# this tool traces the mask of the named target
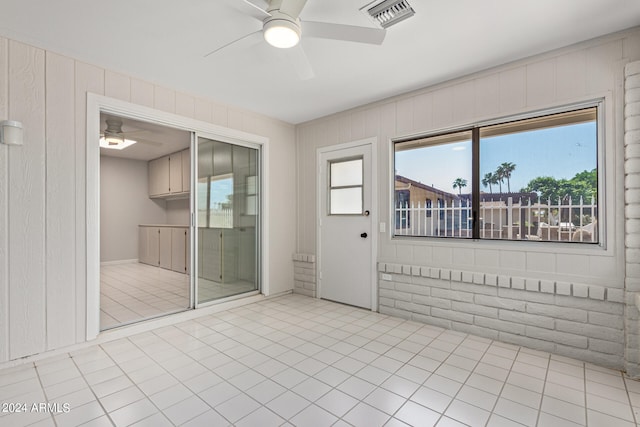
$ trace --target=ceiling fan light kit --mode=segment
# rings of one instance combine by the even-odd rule
[[[279,13],[275,13],[270,17],[265,20],[263,28],[263,34],[266,41],[271,45],[278,48],[291,48],[299,43],[301,35],[301,28],[297,19],[295,20],[289,17],[278,15],[284,15]]]
[[[100,139],[100,147],[104,148],[121,150],[136,143],[138,141],[127,139],[125,139],[122,129],[122,121],[117,119],[107,119],[106,121],[107,127],[104,132],[104,135]]]

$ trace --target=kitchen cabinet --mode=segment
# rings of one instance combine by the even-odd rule
[[[171,228],[172,235],[171,254],[171,270],[184,273],[188,271],[188,228]]]
[[[173,226],[167,225],[139,225],[139,262],[183,273],[188,273],[189,255],[188,244],[189,246],[188,227]]]
[[[189,149],[181,151],[152,160],[148,162],[149,197],[154,198],[165,198],[188,197],[190,189],[190,160]]]

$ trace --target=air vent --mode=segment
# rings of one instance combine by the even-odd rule
[[[384,28],[387,28],[414,15],[416,13],[406,0],[386,0],[372,7],[367,10],[371,17]]]

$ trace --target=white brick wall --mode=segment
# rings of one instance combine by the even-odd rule
[[[294,269],[294,293],[297,293],[313,297],[316,297],[316,270],[315,255],[309,254],[302,254],[298,253],[293,255]]]
[[[603,366],[620,369],[624,367],[624,305],[621,290],[580,283],[568,283],[524,277],[496,276],[465,271],[389,263],[379,263],[379,312],[424,322],[451,329],[577,358]],[[392,280],[383,280],[383,272],[386,278],[390,276]]]
[[[627,306],[625,320],[626,324],[625,331],[626,355],[625,368],[629,375],[636,377],[640,375],[640,332],[638,307],[635,306],[635,297],[640,294],[640,227],[637,219],[640,215],[640,60],[626,65],[625,70],[625,84],[624,111],[625,133],[624,139],[625,145],[625,209],[626,215],[625,251],[626,273],[625,282]],[[595,317],[601,324],[608,319]]]

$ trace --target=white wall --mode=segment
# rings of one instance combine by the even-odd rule
[[[605,98],[603,169],[605,173],[606,213],[606,236],[603,248],[493,241],[470,242],[436,239],[393,239],[388,233],[380,234],[378,260],[379,272],[392,275],[390,280],[379,278],[380,311],[581,358],[616,367],[623,367],[624,255],[624,221],[623,70],[626,63],[640,58],[640,29],[634,29],[534,57],[303,124],[297,127],[297,210],[297,252],[308,259],[316,251],[316,149],[320,147],[371,137],[378,138],[378,157],[379,219],[391,226],[392,182],[390,139],[397,137],[461,126],[481,121],[599,98]],[[544,305],[545,313],[538,318],[531,311],[535,304]],[[569,320],[561,318],[572,308],[582,310]],[[562,340],[574,336],[582,337],[565,347]],[[447,289],[435,298],[430,293],[435,289]],[[516,324],[522,327],[506,330],[507,324]],[[471,310],[480,306],[488,308],[481,312]],[[541,331],[536,322],[545,322]]]
[[[105,262],[138,259],[138,224],[167,224],[167,202],[161,199],[149,199],[148,194],[148,170],[146,161],[100,156],[100,261]]]
[[[190,223],[190,202],[188,198],[185,199],[171,200],[166,201],[166,223],[171,225],[175,225],[188,226]]]
[[[296,245],[290,224],[295,223],[295,205],[293,200],[295,177],[293,169],[285,166],[295,163],[295,134],[293,126],[270,118],[156,85],[152,83],[88,64],[12,40],[0,38],[0,118],[21,121],[25,130],[24,147],[0,146],[0,362],[19,358],[85,341],[86,333],[86,208],[86,109],[87,91],[191,118],[268,137],[271,173],[268,184],[271,192],[269,219],[271,234],[266,246],[269,256],[271,294],[293,289],[293,272],[291,256]]]

